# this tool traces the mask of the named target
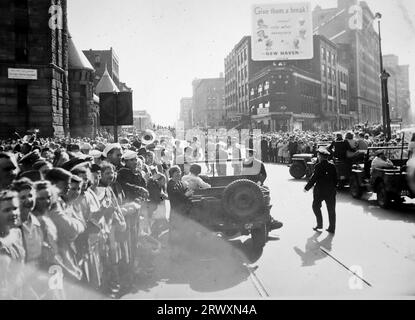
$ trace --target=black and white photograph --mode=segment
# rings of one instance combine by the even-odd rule
[[[406,0],[125,0],[0,0],[0,301],[78,300],[87,301],[152,301],[149,319],[161,316],[173,319],[224,316],[254,316],[265,319],[257,303],[287,300],[415,300],[415,61],[415,1]]]

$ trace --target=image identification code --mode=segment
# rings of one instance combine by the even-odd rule
[[[203,305],[199,308],[173,306],[164,305],[163,307],[158,307],[157,314],[160,315],[171,315],[182,316],[187,318],[193,314],[208,315],[258,315],[257,311],[254,305],[215,305]]]

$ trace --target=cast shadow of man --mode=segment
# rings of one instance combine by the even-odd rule
[[[309,267],[315,265],[317,261],[327,258],[327,255],[320,249],[323,248],[327,250],[331,252],[334,235],[329,233],[323,240],[319,241],[319,237],[323,234],[316,232],[313,236],[308,239],[305,247],[305,251],[304,251],[297,247],[294,247],[294,251],[301,257],[303,267]]]

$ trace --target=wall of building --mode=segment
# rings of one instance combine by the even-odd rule
[[[212,79],[201,79],[193,81],[193,124],[196,126],[217,128],[224,125],[225,115],[224,105],[225,99],[225,78],[214,78]]]
[[[338,1],[338,8],[322,9],[318,6],[313,12],[314,29],[317,34],[323,35],[335,43],[339,45],[339,62],[349,70],[350,84],[350,110],[356,112],[358,122],[380,123],[382,118],[381,95],[381,89],[379,76],[380,70],[380,60],[378,36],[374,29],[371,25],[375,17],[365,2],[359,2],[363,14],[362,29],[351,28],[352,15],[349,12],[349,8],[358,2],[353,0]]]
[[[53,0],[25,1],[1,0],[0,5],[0,41],[2,45],[0,49],[0,136],[5,137],[9,136],[16,131],[21,134],[33,129],[39,129],[42,136],[64,136],[69,130],[69,103],[67,70],[68,66],[68,38],[66,0]],[[37,69],[37,80],[18,80],[8,79],[8,68]],[[52,5],[59,5],[62,9],[62,28],[53,30],[49,26],[50,15],[49,10]]]
[[[120,85],[119,66],[119,59],[115,52],[113,48],[109,50],[84,50],[83,52],[95,70],[95,75],[94,86],[96,86],[99,81],[104,73],[106,66],[111,77],[119,89]]]

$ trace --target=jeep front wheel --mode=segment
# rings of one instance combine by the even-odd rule
[[[241,219],[248,220],[253,217],[263,214],[265,211],[265,201],[260,187],[255,183],[249,180],[242,179],[233,182],[226,188],[223,194],[222,201],[223,207],[228,214],[234,217]]]
[[[297,163],[293,163],[290,168],[290,173],[292,177],[298,180],[303,178],[304,177],[306,173],[306,169],[303,164]]]

